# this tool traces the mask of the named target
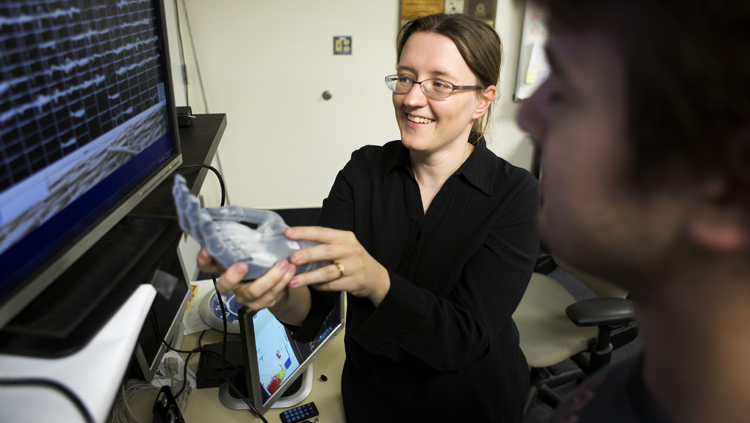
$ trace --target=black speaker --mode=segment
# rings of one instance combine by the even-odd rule
[[[174,397],[169,386],[163,386],[159,392],[153,408],[153,423],[186,423],[177,405]]]

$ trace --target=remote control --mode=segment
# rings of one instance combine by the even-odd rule
[[[314,402],[310,402],[280,413],[280,418],[283,423],[294,423],[320,415],[317,409]]]

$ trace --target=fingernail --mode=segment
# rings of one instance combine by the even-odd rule
[[[286,234],[287,236],[292,235],[296,234],[295,233],[295,230],[293,228],[289,228],[287,229],[286,230]]]
[[[288,263],[286,260],[281,260],[276,263],[276,267],[281,270],[283,270],[287,267]]]
[[[300,283],[299,284],[299,280],[295,277],[296,278],[292,278],[289,284],[289,287],[294,288],[298,287]]]
[[[243,276],[247,273],[248,269],[247,265],[243,262],[241,262],[236,265],[233,268],[236,273]]]
[[[299,262],[301,259],[302,261],[302,254],[298,253],[294,253],[290,258],[290,260],[294,263]]]

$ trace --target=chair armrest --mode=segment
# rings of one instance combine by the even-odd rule
[[[577,302],[567,307],[566,312],[567,316],[578,326],[593,326],[616,325],[626,323],[633,320],[632,304],[630,300],[622,298],[599,297]]]

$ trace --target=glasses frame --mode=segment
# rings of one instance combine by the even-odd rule
[[[439,78],[433,78],[425,79],[421,81],[417,81],[410,77],[396,74],[386,76],[385,79],[386,84],[391,91],[398,94],[405,94],[409,93],[415,84],[419,84],[421,89],[425,96],[435,99],[444,99],[450,97],[455,91],[464,90],[475,90],[484,89],[484,87],[480,86],[457,85]],[[429,94],[423,83],[430,81],[439,81],[452,87],[451,92],[445,96],[441,97],[437,97]],[[391,82],[396,81],[401,78],[405,78],[411,81],[411,86],[407,91],[401,92],[396,91],[395,86],[391,86]]]

